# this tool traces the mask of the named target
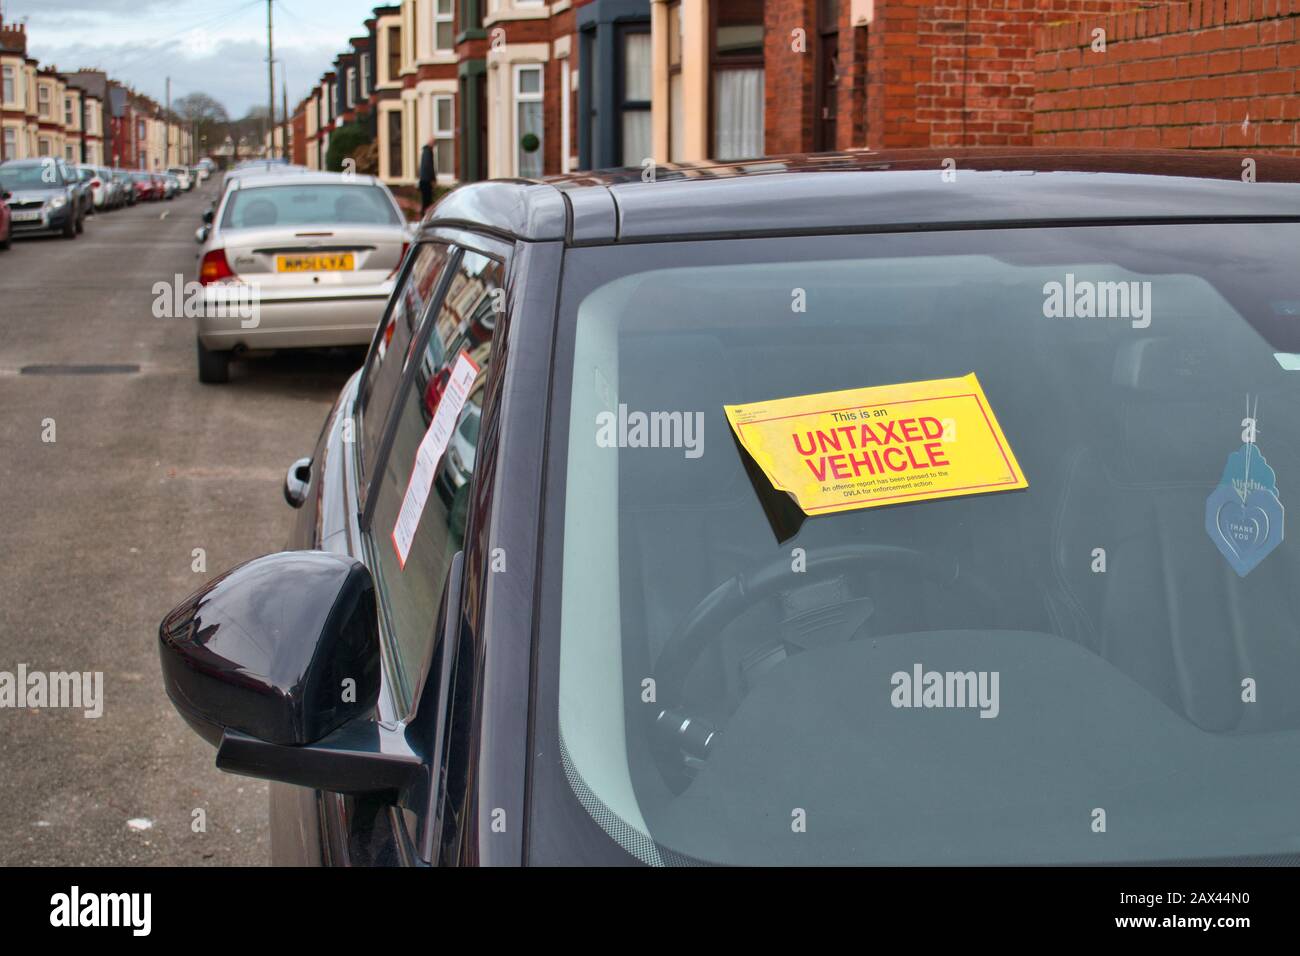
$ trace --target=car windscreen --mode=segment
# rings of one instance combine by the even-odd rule
[[[647,863],[955,864],[1180,861],[1269,856],[1300,851],[1294,820],[1300,752],[1300,533],[1286,528],[1285,506],[1300,502],[1300,224],[1105,226],[686,242],[575,250],[566,255],[552,424],[554,464],[542,592],[560,608],[543,634],[537,799],[568,811],[534,815],[535,826],[571,828],[537,835],[538,853],[590,842],[587,829]],[[766,430],[733,429],[723,408]],[[993,480],[1004,466],[1027,483]]]
[[[26,163],[0,166],[0,181],[8,190],[33,189],[53,189],[60,186],[58,170],[53,164]]]
[[[298,183],[240,189],[231,195],[222,218],[222,228],[242,228],[342,224],[397,225],[400,221],[388,194],[379,186],[311,183]]]

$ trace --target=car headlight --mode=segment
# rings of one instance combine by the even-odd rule
[[[66,204],[66,198],[61,196],[55,197],[48,201],[51,209],[58,209]]]

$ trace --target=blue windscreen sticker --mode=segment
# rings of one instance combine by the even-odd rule
[[[1254,442],[1254,419],[1249,417],[1243,423],[1248,425],[1243,446],[1229,455],[1219,484],[1206,501],[1206,529],[1211,539],[1239,577],[1244,577],[1260,563],[1283,541],[1285,513],[1278,492],[1275,472],[1267,463]]]
[[[1243,498],[1252,491],[1262,487],[1278,496],[1275,472],[1255,445],[1246,442],[1239,450],[1229,455],[1220,483],[1221,485],[1230,484]]]

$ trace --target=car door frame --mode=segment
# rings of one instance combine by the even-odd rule
[[[485,391],[479,460],[471,485],[472,510],[468,520],[460,576],[464,588],[446,596],[452,607],[450,632],[430,643],[455,648],[454,685],[446,699],[431,703],[440,718],[417,730],[421,752],[429,756],[437,786],[422,814],[389,807],[395,858],[402,864],[519,864],[524,860],[526,810],[527,748],[532,678],[533,610],[540,531],[546,407],[550,386],[550,361],[563,243],[508,242],[470,230],[435,226],[423,228],[416,241],[443,241],[457,247],[413,341],[424,343],[463,249],[502,260],[506,295]],[[349,864],[351,839],[359,822],[343,797],[320,793],[322,855],[327,862]],[[373,509],[374,490],[391,452],[394,415],[414,377],[415,365],[405,371],[384,422],[385,433],[374,464],[367,471],[366,509]],[[353,515],[355,555],[373,568],[373,514],[358,510]],[[387,669],[397,665],[385,636],[385,682],[391,710],[398,702]],[[506,575],[492,571],[492,555],[498,547],[507,555]],[[346,469],[354,479],[359,473],[356,441]],[[432,659],[426,659],[423,672],[414,676],[414,687],[425,684]],[[359,500],[355,487],[350,498],[355,509]]]

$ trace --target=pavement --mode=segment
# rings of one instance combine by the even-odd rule
[[[92,217],[78,239],[24,238],[0,254],[0,673],[67,671],[103,673],[102,717],[86,717],[83,710],[0,706],[0,865],[255,865],[269,862],[266,783],[217,772],[212,748],[190,731],[170,705],[162,686],[156,645],[157,625],[166,612],[210,578],[247,559],[284,548],[294,514],[282,500],[283,474],[293,459],[309,453],[339,389],[363,358],[360,352],[286,353],[234,364],[229,386],[203,386],[196,379],[193,319],[154,317],[155,283],[194,278],[197,247],[192,236],[217,186],[212,181],[172,201],[148,203]],[[130,367],[86,371],[84,365]]]

